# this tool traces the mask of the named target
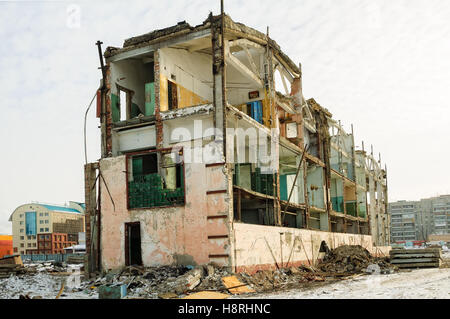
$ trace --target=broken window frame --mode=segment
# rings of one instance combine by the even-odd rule
[[[176,83],[168,79],[167,82],[167,95],[168,107],[168,111],[170,111],[178,109],[178,87]]]
[[[129,120],[131,116],[131,112],[132,98],[134,94],[134,91],[124,87],[118,84],[116,84],[118,95],[118,100],[119,118],[119,122]],[[125,92],[126,96],[126,104],[125,108],[126,112],[124,119],[122,119],[122,108],[120,96],[121,91]]]
[[[127,206],[127,210],[139,210],[146,209],[146,210],[162,208],[167,207],[171,207],[184,206],[186,203],[186,190],[185,169],[183,153],[183,148],[176,149],[174,148],[163,148],[159,149],[152,149],[144,151],[131,152],[126,154],[126,186]],[[180,203],[176,203],[169,205],[141,206],[143,207],[130,207],[130,197],[129,193],[130,191],[129,187],[130,177],[133,173],[130,169],[131,162],[133,157],[141,155],[146,155],[156,153],[157,155],[157,163],[158,173],[156,173],[160,175],[163,182],[163,189],[168,190],[166,181],[164,176],[162,176],[161,172],[164,168],[173,167],[180,167],[181,171],[181,183],[180,187],[177,187],[174,190],[181,188],[183,193],[182,200]],[[173,163],[165,165],[163,159],[165,155],[170,155],[174,153],[174,150],[178,152],[176,156],[179,157],[175,160],[179,163]],[[175,174],[176,178],[175,185],[178,186],[178,175],[176,171]]]

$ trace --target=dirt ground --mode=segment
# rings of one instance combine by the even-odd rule
[[[432,268],[398,272],[394,274],[376,275],[367,275],[351,278],[333,283],[307,288],[294,289],[269,293],[262,293],[243,296],[233,296],[232,299],[240,298],[287,299],[410,299],[414,298],[423,299],[450,299],[450,268]]]

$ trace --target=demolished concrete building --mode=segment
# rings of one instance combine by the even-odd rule
[[[362,245],[374,254],[388,251],[390,229],[386,206],[388,202],[386,172],[372,154],[355,148],[353,132],[347,133],[333,115],[313,99],[306,100],[303,96],[301,67],[292,61],[268,35],[236,22],[226,15],[210,15],[202,24],[194,27],[185,22],[125,40],[123,48],[108,47],[104,53],[103,79],[98,95],[97,112],[101,125],[101,160],[85,165],[87,272],[115,269],[128,265],[198,265],[213,262],[238,272],[315,262],[323,256],[322,241],[332,248],[345,244]]]

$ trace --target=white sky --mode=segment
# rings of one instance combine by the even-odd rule
[[[446,0],[368,0],[304,0],[300,1],[268,0],[225,0],[225,10],[233,19],[263,32],[270,26],[270,35],[296,63],[302,63],[305,98],[314,97],[321,105],[329,109],[348,131],[353,123],[357,145],[363,140],[367,150],[373,143],[375,155],[381,152],[382,162],[388,165],[389,200],[415,200],[440,194],[450,194],[450,174],[447,167],[450,157],[450,1]],[[85,110],[101,79],[96,40],[104,41],[103,50],[108,46],[122,46],[124,39],[185,20],[192,25],[203,23],[210,11],[219,14],[220,0],[112,1],[90,1],[0,1],[0,109],[2,116],[0,132],[2,155],[0,159],[0,233],[12,233],[8,217],[17,206],[32,201],[63,203],[70,200],[84,201],[83,168],[83,122]],[[98,125],[93,106],[88,121],[88,161],[98,160],[100,145]],[[80,17],[79,28],[76,19],[78,12]]]

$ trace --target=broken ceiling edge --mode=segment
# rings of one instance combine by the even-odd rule
[[[201,24],[194,27],[184,21],[180,22],[176,25],[165,28],[152,31],[142,35],[129,38],[124,41],[123,48],[108,46],[104,53],[104,57],[108,58],[120,53],[126,52],[153,44],[161,42],[168,39],[198,31],[204,30],[210,28],[211,24],[215,24],[221,21],[221,15],[215,15],[210,14],[206,20]],[[233,21],[226,13],[224,16],[224,22],[225,32],[237,33],[238,36],[246,37],[250,40],[256,41],[263,45],[269,45],[281,59],[285,61],[291,70],[296,73],[295,76],[300,76],[301,72],[300,68],[284,53],[276,42],[265,34],[242,23]]]

